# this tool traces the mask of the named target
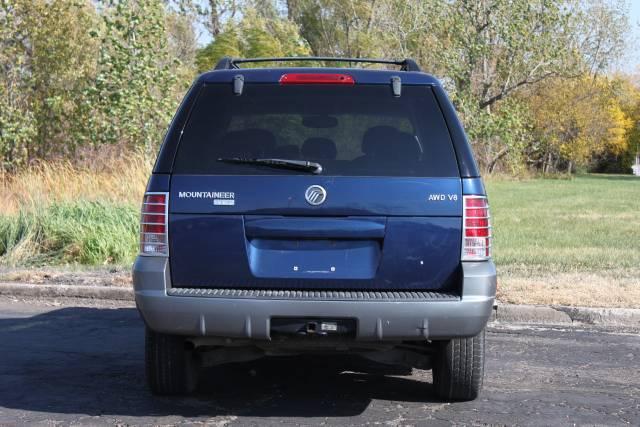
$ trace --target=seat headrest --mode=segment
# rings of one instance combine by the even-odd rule
[[[419,161],[422,157],[422,153],[418,142],[412,134],[405,132],[398,132],[396,139],[393,144],[395,153],[394,156],[397,160],[409,162]]]
[[[385,150],[385,146],[391,141],[397,137],[398,131],[395,127],[382,125],[369,128],[364,134],[362,142],[361,151],[366,155],[376,155],[381,153]]]
[[[331,139],[318,137],[312,137],[314,138],[309,138],[303,143],[301,151],[303,158],[335,160],[337,155],[337,151],[336,144]]]
[[[417,139],[411,134],[406,132],[402,132],[395,128],[390,126],[378,126],[368,129],[363,138],[362,150],[366,157],[386,159],[384,161],[399,165],[405,162],[408,166],[413,162],[420,161],[422,154]]]

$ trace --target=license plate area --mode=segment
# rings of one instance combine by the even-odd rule
[[[376,240],[344,239],[304,239],[254,238],[247,241],[247,256],[252,275],[259,278],[297,279],[370,280],[374,278],[381,258],[381,241]]]
[[[357,327],[356,319],[315,318],[311,317],[298,318],[280,317],[271,318],[271,323],[270,336],[273,338],[291,338],[295,337],[302,338],[322,338],[326,337],[355,338]]]

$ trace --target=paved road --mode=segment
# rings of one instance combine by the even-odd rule
[[[175,399],[151,397],[144,386],[142,351],[143,327],[134,308],[117,308],[64,306],[54,307],[0,299],[0,425],[29,424],[94,424],[280,425],[375,425],[474,424],[479,423],[553,425],[581,424],[640,425],[640,339],[637,335],[598,330],[509,329],[493,327],[488,335],[488,358],[484,394],[474,402],[448,404],[433,399],[430,373],[417,371],[405,376],[362,362],[345,359],[312,358],[289,360],[266,360],[211,369],[206,372],[205,383],[194,397]]]

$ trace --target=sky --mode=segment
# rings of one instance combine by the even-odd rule
[[[629,16],[631,35],[627,49],[628,53],[622,62],[621,66],[621,70],[628,73],[640,73],[640,0],[630,0],[630,12]]]

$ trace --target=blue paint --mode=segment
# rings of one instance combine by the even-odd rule
[[[314,218],[311,222],[309,218],[299,217],[282,217],[278,218],[262,217],[254,218],[248,217],[245,221],[245,232],[248,237],[257,238],[301,238],[308,239],[312,238],[319,239],[383,239],[385,235],[385,228],[386,218],[369,218],[365,217],[351,218]]]
[[[233,176],[173,175],[170,198],[170,212],[175,213],[280,215],[315,216],[397,215],[406,216],[460,216],[462,212],[462,193],[461,180],[457,178],[407,178],[385,177],[339,177],[304,175]],[[234,192],[235,206],[215,206],[211,198],[180,198],[180,192],[215,192]],[[306,202],[304,195],[307,188],[312,185],[321,185],[327,190],[327,199],[321,206],[313,206]],[[431,195],[441,197],[444,199],[428,201]]]
[[[373,279],[381,257],[381,243],[374,240],[333,240],[305,239],[293,240],[256,238],[247,241],[247,250],[249,265],[253,276],[260,278],[289,279],[308,279],[312,281],[318,279],[341,279],[345,280],[356,279]]]
[[[462,178],[462,190],[463,194],[468,195],[486,195],[485,187],[481,178]]]
[[[459,286],[461,217],[389,217],[386,221],[384,239],[376,239],[367,237],[334,239],[330,238],[310,239],[300,237],[283,239],[247,236],[246,225],[256,220],[264,221],[265,217],[256,218],[251,216],[231,215],[171,214],[170,230],[170,259],[173,285],[179,287],[279,288],[294,289],[369,289],[388,290],[419,289],[451,289]],[[308,230],[318,228],[314,223],[317,218],[309,217],[304,227]],[[363,221],[360,217],[344,219]],[[322,218],[329,223],[334,218]]]
[[[149,192],[168,192],[170,187],[170,174],[152,174],[149,179],[147,184],[146,191]]]

